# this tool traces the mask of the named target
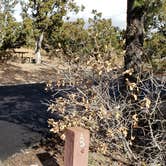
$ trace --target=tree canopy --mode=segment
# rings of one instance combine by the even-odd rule
[[[113,27],[111,19],[102,18],[102,13],[99,13],[95,10],[92,11],[94,17],[89,19],[88,24],[85,20],[81,19],[73,21],[69,21],[66,16],[68,12],[73,11],[76,13],[84,7],[78,7],[76,3],[72,0],[69,1],[63,0],[56,1],[52,0],[31,0],[25,1],[21,0],[16,1],[16,0],[9,1],[1,0],[0,17],[0,28],[1,32],[0,45],[0,49],[4,49],[20,46],[24,46],[34,48],[37,57],[36,61],[41,61],[40,52],[41,48],[53,53],[55,49],[62,49],[68,56],[71,52],[75,54],[79,53],[83,55],[90,54],[93,56],[97,56],[101,54],[107,53],[113,48],[117,50],[122,50],[124,42],[124,32],[117,27]],[[132,0],[133,3],[131,11],[134,10],[132,17],[140,16],[141,14],[144,20],[143,35],[142,37],[145,38],[145,43],[144,48],[148,55],[148,60],[152,57],[164,57],[165,51],[164,47],[165,35],[165,27],[166,11],[165,13],[166,0]],[[20,2],[22,10],[21,14],[22,18],[22,22],[17,22],[13,16],[14,6]],[[158,46],[154,45],[159,42]]]

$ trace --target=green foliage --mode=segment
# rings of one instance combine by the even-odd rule
[[[146,60],[148,60],[152,65],[155,69],[159,67],[161,63],[161,61],[157,63],[156,64],[156,60],[161,60],[161,58],[164,58],[166,54],[165,42],[166,42],[165,38],[166,32],[166,0],[157,0],[153,1],[148,1],[146,5],[147,7],[147,11],[145,15],[145,28],[146,34],[145,43],[144,47],[146,52]],[[164,65],[163,66],[164,68]]]
[[[94,15],[93,19],[89,18],[89,23],[90,25],[88,29],[88,33],[90,34],[89,43],[90,43],[92,47],[89,49],[93,50],[93,52],[98,54],[102,53],[102,54],[107,52],[114,48],[116,49],[120,49],[120,43],[119,45],[120,38],[117,37],[120,37],[120,30],[113,27],[111,19],[103,19],[101,13],[97,13],[97,11],[93,10],[92,12]]]
[[[63,0],[65,1],[57,0],[59,1],[49,0],[46,1],[42,0],[29,0],[29,8],[30,8],[32,12],[33,28],[35,35],[36,36],[40,35],[41,32],[49,31],[49,29],[53,30],[54,29],[61,26],[63,21],[62,19],[66,14],[68,10],[71,10],[78,9],[74,2],[72,1],[74,0],[67,1]]]
[[[22,27],[21,32],[24,37],[24,43],[26,47],[30,47],[33,48],[35,44],[34,34],[33,31],[34,33],[33,26],[33,21],[31,17],[30,17],[28,12],[29,8],[28,4],[24,1],[22,1],[20,2],[22,10],[21,14],[22,18],[22,25],[21,25]]]
[[[152,64],[155,68],[160,65],[156,65],[158,64],[153,62],[156,61],[157,58],[158,60],[164,57],[165,57],[166,52],[165,47],[165,42],[166,28],[165,30],[166,24],[166,0],[135,0],[134,3],[135,11],[137,7],[143,9],[141,10],[144,14],[144,18],[145,38],[144,47],[146,54],[146,60]]]
[[[14,12],[14,8],[18,2],[18,0],[1,0],[0,3],[1,1],[0,6],[1,12],[2,10],[4,14],[9,13],[13,13]]]
[[[77,21],[73,22],[64,22],[62,26],[58,29],[55,31],[50,31],[50,33],[48,33],[48,41],[51,46],[52,44],[54,48],[58,48],[59,46],[58,47],[59,43],[58,45],[59,42],[61,46],[65,52],[69,51],[68,48],[69,47],[71,46],[73,51],[79,51],[76,49],[79,49],[79,45],[80,41],[84,40],[87,35],[86,34],[85,30],[83,28],[84,24],[84,20],[82,19],[78,19]],[[78,46],[78,48],[74,47],[77,46]],[[50,37],[51,35],[51,39]]]
[[[144,9],[144,14],[145,28],[146,32],[150,33],[152,29],[160,29],[160,28],[165,26],[166,16],[166,0],[134,0],[133,3],[134,3],[133,7],[136,8],[142,8],[143,11]]]
[[[21,28],[20,24],[15,21],[12,17],[13,16],[8,16],[7,23],[7,24],[3,29],[3,30],[5,34],[5,36],[3,38],[3,42],[1,48],[2,49],[12,48],[15,47],[16,43],[19,39],[18,39],[20,36],[20,28]]]
[[[114,49],[122,51],[122,44],[120,43],[122,40],[122,34],[120,30],[120,29],[114,27],[113,28],[111,19],[103,19],[101,13],[98,13],[95,9],[91,12],[94,14],[94,18],[89,18],[88,23],[88,27],[86,22],[82,19],[78,19],[75,21],[70,22],[68,21],[63,23],[63,24],[59,29],[53,30],[49,30],[49,32],[44,43],[46,45],[53,46],[50,48],[57,49],[62,49],[64,53],[68,57],[73,57],[73,59],[76,57],[83,59],[83,57],[95,56],[97,58],[100,56],[104,57],[109,56],[110,56],[111,51]],[[54,55],[54,50],[52,54]]]
[[[145,7],[145,28],[146,32],[149,32],[150,33],[152,29],[160,29],[165,27],[166,21],[166,0],[148,0],[147,2],[146,0]]]
[[[24,35],[24,39],[23,40],[25,41],[25,45],[28,47],[29,47],[33,48],[35,43],[34,36],[33,32],[35,32],[33,30],[32,19],[28,17],[26,17],[23,19],[22,26],[22,34]]]
[[[166,61],[164,59],[166,56],[166,46],[165,48],[166,39],[163,33],[159,32],[155,32],[157,33],[153,33],[151,37],[146,39],[145,42],[144,48],[147,56],[146,55],[146,60],[151,64],[154,70],[154,72],[158,72],[159,70],[163,72],[166,72],[164,71],[166,67]]]
[[[135,9],[136,7],[140,7],[144,5],[145,1],[146,0],[136,0],[134,1],[134,5]]]
[[[13,11],[13,5],[14,7],[17,3],[17,1],[13,1],[15,0],[11,1],[2,1],[2,4],[0,12],[0,27],[1,31],[0,36],[0,49],[2,50],[6,50],[8,48],[13,48],[23,44],[23,41],[20,39],[23,39],[23,34],[21,32],[21,24],[17,22],[16,21],[12,15]]]
[[[20,26],[20,24],[16,22],[12,15],[13,11],[13,7],[17,4],[17,1],[15,0],[2,0],[0,6],[1,4],[0,13],[0,31],[1,29],[0,38],[0,49],[5,49],[9,48],[14,47],[15,44],[14,44],[18,39],[20,36],[19,32]]]
[[[151,36],[149,40],[148,38],[145,42],[145,47],[149,53],[147,54],[151,56],[151,58],[157,58],[159,59],[165,57],[166,53],[166,49],[165,45],[166,41],[165,36],[159,32],[157,32],[153,34],[152,37]]]
[[[79,9],[75,4],[73,0],[65,1],[67,0],[56,0],[58,1],[50,0],[29,0],[29,1],[28,5],[31,11],[32,12],[31,17],[33,21],[32,23],[33,27],[33,32],[35,40],[35,45],[36,63],[41,63],[41,56],[40,51],[42,47],[43,41],[46,32],[50,33],[49,30],[53,31],[62,26],[63,21],[63,17],[67,14],[68,11],[73,10],[77,13]]]

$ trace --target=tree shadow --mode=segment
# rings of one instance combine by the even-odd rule
[[[42,164],[44,166],[53,166],[54,165],[55,166],[59,166],[59,164],[58,164],[56,159],[47,152],[43,152],[45,153],[41,153],[37,154],[37,156]]]
[[[51,98],[51,94],[47,93],[44,89],[46,84],[42,83],[38,83],[36,84],[29,84],[9,86],[4,86],[0,87],[0,120],[8,121],[16,124],[20,124],[32,130],[37,131],[41,131],[38,129],[43,128],[47,128],[47,120],[50,116],[54,116],[48,112],[47,111],[47,107],[44,103],[44,101],[48,100]]]
[[[47,122],[48,118],[56,118],[55,116],[47,111],[47,106],[43,102],[51,99],[51,93],[47,93],[44,89],[46,84],[42,83],[38,83],[36,84],[28,84],[12,86],[1,86],[0,89],[0,136],[0,159],[7,157],[12,154],[24,148],[29,147],[38,142],[47,135],[49,130]]]

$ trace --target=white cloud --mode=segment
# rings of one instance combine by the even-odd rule
[[[127,0],[75,0],[75,2],[79,5],[83,4],[85,7],[85,8],[84,12],[80,12],[77,16],[71,15],[74,18],[79,17],[88,18],[92,15],[91,14],[92,9],[96,9],[98,12],[102,12],[102,16],[106,18],[111,18],[114,26],[118,26],[122,28],[125,28],[126,24],[126,16]]]
[[[15,17],[17,21],[21,21],[22,19],[20,12],[21,14],[21,5],[19,4],[17,4],[14,9],[14,17]]]

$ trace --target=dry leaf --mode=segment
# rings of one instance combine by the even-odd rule
[[[135,113],[132,117],[132,118],[134,121],[138,121],[137,113],[136,115]]]
[[[133,97],[136,102],[138,99],[138,98],[136,94],[132,94]]]
[[[133,71],[133,69],[129,69],[123,72],[124,76],[126,74],[132,75]]]
[[[112,129],[109,128],[107,131],[107,136],[110,137],[114,137],[114,133],[113,133]]]
[[[150,108],[151,102],[148,98],[144,98],[145,103],[145,107],[148,108]]]
[[[135,138],[134,136],[131,136],[131,139],[132,141],[136,139]]]
[[[103,70],[99,71],[99,75],[102,75],[102,71]]]
[[[119,112],[117,112],[115,116],[115,117],[117,121],[120,117],[121,116]]]
[[[62,134],[60,138],[63,140],[65,140],[66,137],[65,134]]]

